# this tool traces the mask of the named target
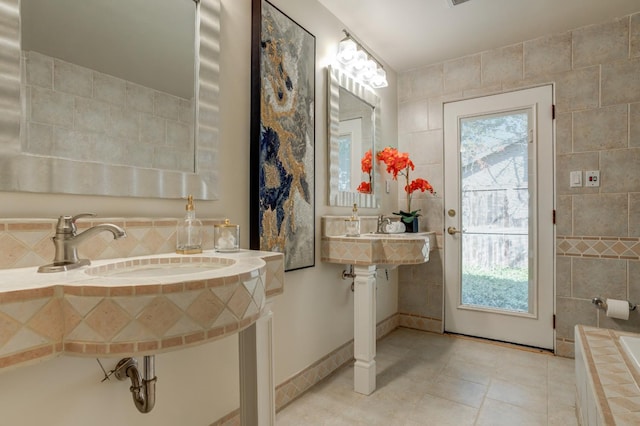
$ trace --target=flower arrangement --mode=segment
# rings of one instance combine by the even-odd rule
[[[410,181],[410,171],[414,170],[415,166],[409,157],[408,153],[399,152],[397,148],[387,147],[381,151],[377,152],[376,157],[377,161],[382,162],[386,165],[386,172],[392,174],[394,180],[398,180],[398,176],[404,176],[406,182],[404,189],[407,194],[407,206],[406,211],[400,210],[397,214],[402,216],[402,221],[407,224],[412,224],[415,218],[419,216],[420,209],[413,211],[411,209],[412,194],[419,189],[422,192],[428,191],[434,195],[434,190],[431,184],[427,180],[420,178]]]
[[[368,174],[368,181],[362,181],[357,189],[358,192],[363,193],[369,194],[372,192],[371,183],[371,175],[373,162],[372,159],[372,151],[368,150],[364,155],[361,161],[361,168],[362,172]]]

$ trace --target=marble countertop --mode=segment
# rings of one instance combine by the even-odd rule
[[[228,275],[235,275],[243,273],[264,265],[263,256],[275,253],[246,250],[230,253],[220,253],[213,250],[205,250],[199,255],[179,255],[170,253],[114,259],[95,260],[88,266],[63,272],[45,273],[38,273],[36,267],[18,268],[0,270],[0,301],[2,293],[42,288],[59,285],[70,286],[120,286],[162,284],[172,284],[181,279],[195,280],[202,279],[211,279]],[[109,265],[115,265],[127,262],[133,265],[147,259],[158,259],[160,263],[175,264],[192,263],[194,259],[201,261],[205,259],[226,259],[230,261],[223,268],[215,269],[204,269],[200,272],[194,272],[189,274],[173,275],[169,273],[156,277],[138,277],[134,278],[96,275],[91,272]]]

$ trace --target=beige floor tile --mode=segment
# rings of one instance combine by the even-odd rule
[[[548,398],[550,403],[553,401],[563,405],[570,406],[575,406],[576,395],[576,391],[575,384],[564,383],[557,381],[550,381],[548,387]]]
[[[434,383],[427,383],[427,392],[429,395],[439,397],[475,408],[479,408],[481,405],[487,390],[487,386],[444,375],[440,375]]]
[[[530,370],[546,370],[549,360],[554,356],[546,352],[534,352],[524,349],[515,349],[513,350],[509,350],[504,353],[504,357],[500,360],[500,364],[512,367],[518,367]]]
[[[475,426],[543,426],[547,425],[547,416],[542,413],[533,412],[523,408],[500,401],[494,400],[490,398],[486,398],[476,421]]]
[[[542,391],[546,390],[548,382],[547,366],[539,367],[531,367],[516,365],[506,362],[498,367],[497,367],[493,377],[501,380],[520,384],[539,389]]]
[[[460,342],[455,347],[455,353],[453,358],[476,364],[484,365],[488,367],[496,367],[502,365],[510,349],[491,343],[484,343],[476,340],[472,340],[464,338],[459,338]]]
[[[432,363],[439,363],[443,364],[449,361],[455,354],[455,350],[452,346],[435,344],[437,345],[421,346],[413,350],[412,353],[417,357],[425,361],[428,361]]]
[[[412,408],[408,408],[408,412],[407,419],[422,425],[444,426],[449,425],[461,426],[474,424],[478,411],[478,409],[452,401],[434,396],[428,395]]]
[[[331,398],[319,397],[311,393],[307,393],[286,407],[277,414],[277,422],[278,426],[297,425],[323,425],[328,420],[334,417],[334,413],[344,407],[342,404],[335,403]]]
[[[578,424],[575,406],[573,405],[570,406],[561,404],[555,401],[550,400],[549,405],[548,426],[577,426]]]
[[[488,385],[495,371],[496,367],[494,366],[464,360],[454,357],[447,364],[441,374],[458,378],[479,384]]]
[[[548,378],[553,381],[575,385],[575,364],[573,359],[558,357],[550,357],[548,360]]]
[[[370,398],[366,398],[351,406],[346,410],[340,413],[340,417],[346,419],[351,419],[358,424],[377,425],[385,426],[395,422],[400,422],[405,419],[406,415],[403,409],[398,409],[403,405],[393,404],[381,404],[377,400]]]
[[[400,358],[407,355],[412,349],[406,347],[389,344],[385,344],[384,346],[377,348],[376,359],[382,356],[390,358]]]
[[[541,389],[525,385],[515,382],[509,382],[498,379],[493,379],[490,385],[487,393],[487,397],[496,400],[511,404],[528,410],[546,414],[548,405],[547,398],[547,393],[546,389]]]
[[[346,366],[330,376],[279,412],[277,416],[277,426],[350,425],[384,426],[509,425],[576,425],[574,360],[554,357],[546,353],[537,353],[478,340],[400,328],[378,342],[377,368],[377,389],[371,396],[364,396],[353,391],[353,366]]]
[[[426,362],[421,358],[414,355],[411,355],[401,359],[393,366],[382,372],[378,373],[378,376],[382,375],[383,376],[382,380],[392,379],[395,377],[402,376],[415,381],[422,383],[434,381],[436,377],[446,366],[446,362],[442,361],[443,362],[436,361]]]
[[[402,347],[408,349],[414,348],[417,343],[413,341],[415,336],[419,333],[417,330],[405,329],[398,329],[383,338],[378,342],[381,348],[386,348],[387,346],[398,347]]]
[[[377,373],[379,374],[383,372],[388,369],[396,367],[398,364],[402,363],[402,360],[407,356],[403,357],[402,355],[391,354],[386,351],[383,352],[379,351],[377,352],[375,359],[377,367]]]
[[[426,383],[418,383],[404,376],[394,377],[384,378],[381,380],[377,380],[377,389],[368,397],[380,404],[407,405],[416,403],[423,398],[427,391]]]

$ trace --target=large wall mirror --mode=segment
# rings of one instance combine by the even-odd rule
[[[0,190],[162,198],[183,198],[190,194],[199,199],[217,199],[216,163],[218,140],[218,77],[220,0],[0,0],[0,20],[17,24],[17,30],[0,34],[11,46],[19,46],[18,54],[0,57],[0,69],[13,71],[18,60],[19,80],[0,79],[1,93],[0,104],[9,110],[14,103],[16,84],[20,94],[18,135],[14,124],[0,134]]]
[[[337,68],[328,67],[328,128],[329,140],[328,144],[329,170],[329,204],[333,206],[351,206],[356,203],[359,207],[378,208],[378,198],[375,193],[379,188],[375,166],[369,175],[361,171],[361,161],[367,152],[375,155],[377,143],[380,133],[380,101],[376,94]],[[363,182],[369,183],[370,193],[357,191]]]

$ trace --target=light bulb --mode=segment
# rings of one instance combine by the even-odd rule
[[[361,77],[363,81],[367,82],[374,78],[377,74],[377,69],[378,67],[376,62],[370,59],[366,62],[366,63],[361,73]]]
[[[357,51],[357,47],[355,42],[351,39],[347,39],[340,42],[338,50],[337,59],[341,64],[347,65],[353,62],[355,58]]]
[[[352,68],[353,68],[355,72],[359,72],[364,68],[367,61],[367,56],[365,52],[360,50],[358,50],[355,56],[354,62],[352,64]]]
[[[373,88],[380,88],[387,87],[388,83],[386,77],[386,73],[384,69],[380,68],[377,71],[375,76],[371,79],[370,84]]]

